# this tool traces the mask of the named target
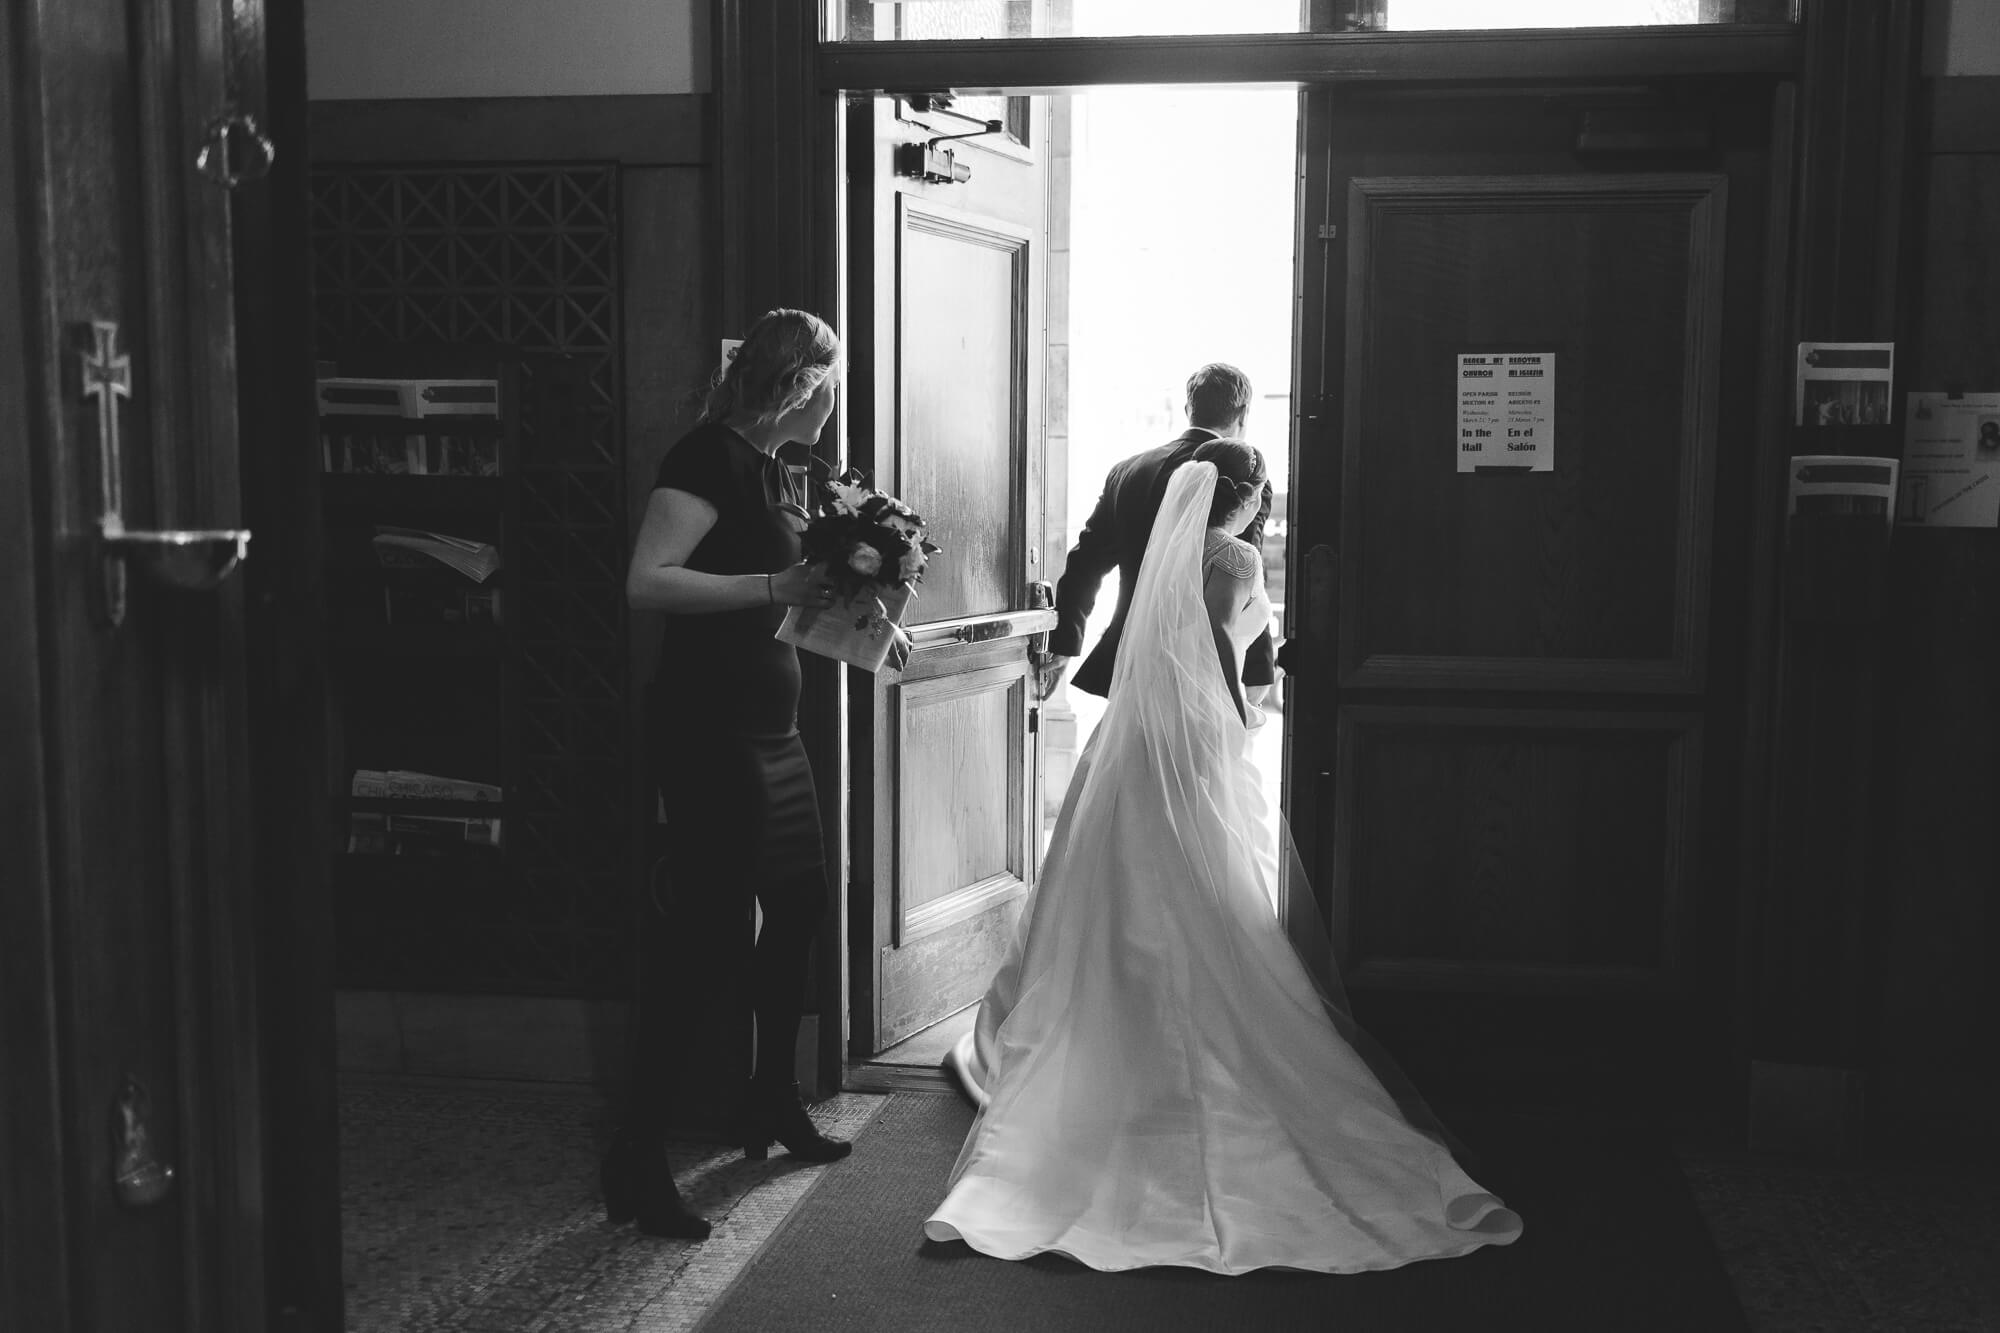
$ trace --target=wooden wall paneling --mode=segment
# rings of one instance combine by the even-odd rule
[[[1798,83],[1793,79],[1774,84],[1769,114],[1768,209],[1761,252],[1764,273],[1756,354],[1761,371],[1753,404],[1755,450],[1750,464],[1747,557],[1738,571],[1738,592],[1744,606],[1743,745],[1735,803],[1737,836],[1735,866],[1739,891],[1732,916],[1731,1067],[1742,1068],[1750,1050],[1755,968],[1756,923],[1769,872],[1774,719],[1777,696],[1776,664],[1779,648],[1779,578],[1792,405],[1789,262],[1795,205],[1793,188],[1799,115]]]
[[[2000,541],[1991,530],[1932,530],[1905,524],[1891,549],[1884,677],[1887,696],[1880,813],[1885,833],[1881,1026],[1884,1034],[1873,1133],[1878,1142],[1928,1138],[1968,1144],[1983,1133],[1994,1080],[1989,1062],[1965,1057],[1989,1044],[1994,946],[1991,813],[2000,800]],[[2000,383],[2000,270],[1990,240],[2000,232],[2000,77],[1956,77],[1931,81],[1927,118],[1927,150],[1918,173],[1923,205],[1916,266],[1919,310],[1909,379],[1914,389],[1990,391]]]
[[[348,163],[613,160],[629,166],[697,166],[711,161],[712,112],[710,95],[699,93],[607,96],[317,101],[309,104],[307,132],[315,161]]]
[[[707,169],[697,166],[640,166],[621,169],[624,394],[626,405],[624,464],[627,531],[636,534],[650,499],[659,463],[667,448],[698,420],[706,376],[719,360],[713,274],[707,258],[712,201]],[[630,748],[634,862],[626,878],[639,913],[648,914],[655,858],[661,850],[655,837],[657,795],[651,779],[655,759],[642,739]],[[664,621],[658,613],[629,610],[628,735],[646,737],[646,688],[657,666]],[[638,938],[646,940],[650,922],[643,923]]]

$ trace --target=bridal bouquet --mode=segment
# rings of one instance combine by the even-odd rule
[[[833,480],[806,525],[801,541],[803,559],[822,567],[836,594],[831,607],[790,607],[776,635],[782,641],[872,671],[880,670],[893,636],[891,627],[900,621],[930,558],[941,549],[928,540],[924,519],[902,501],[870,487],[862,474],[850,471]]]

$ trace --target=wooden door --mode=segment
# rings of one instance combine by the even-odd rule
[[[1755,452],[1769,98],[1760,87],[1725,86],[1704,104],[1655,89],[1612,94],[1609,109],[1550,90],[1406,97],[1381,93],[1310,97],[1300,441],[1293,505],[1305,596],[1297,599],[1293,821],[1324,897],[1360,1014],[1435,1086],[1502,1087],[1555,1074],[1667,1074],[1723,1059],[1733,922],[1748,498]],[[1526,367],[1552,377],[1554,393],[1503,406]],[[1607,114],[1630,132],[1602,139]]]
[[[980,998],[1035,873],[1039,762],[1031,651],[1053,622],[1038,566],[1044,543],[1042,392],[1045,347],[1046,99],[1015,99],[978,111],[1006,119],[1007,132],[941,145],[966,178],[927,181],[898,173],[899,153],[920,158],[928,141],[981,128],[949,114],[917,111],[901,98],[852,98],[848,118],[850,399],[848,404],[849,458],[924,514],[942,547],[905,619],[918,646],[901,676],[852,673],[850,744],[854,799],[851,831],[849,1051],[871,1056]]]
[[[195,170],[205,125],[225,108],[229,6],[210,0],[64,0],[9,8],[0,22],[0,66],[8,71],[0,131],[0,313],[0,532],[8,630],[0,636],[5,706],[5,888],[0,903],[0,1061],[6,1069],[0,1129],[0,1325],[26,1330],[204,1330],[265,1328],[261,1110],[251,933],[258,919],[247,864],[247,774],[241,577],[202,588],[230,564],[234,540],[167,545],[126,530],[231,529],[239,520],[229,195]],[[263,165],[255,140],[238,131],[228,156],[244,172]]]

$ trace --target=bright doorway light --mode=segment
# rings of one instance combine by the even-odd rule
[[[1390,31],[1640,26],[1694,24],[1701,23],[1702,0],[1389,0],[1385,25]]]
[[[1282,613],[1286,502],[1288,498],[1298,94],[1291,89],[1139,88],[1094,90],[1071,98],[1067,539],[1072,542],[1089,515],[1113,463],[1169,440],[1185,429],[1185,385],[1191,373],[1208,362],[1228,362],[1247,372],[1255,392],[1246,437],[1264,453],[1279,500],[1265,535],[1271,597]],[[1073,759],[1102,715],[1103,701],[1065,686],[1051,702],[1047,774],[1048,812],[1060,803]],[[1115,573],[1100,592],[1085,653],[1107,624],[1118,594]],[[1267,726],[1264,766],[1275,796],[1282,726]]]

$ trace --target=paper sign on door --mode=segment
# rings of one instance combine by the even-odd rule
[[[1457,471],[1553,471],[1554,352],[1457,354],[1458,413]]]

